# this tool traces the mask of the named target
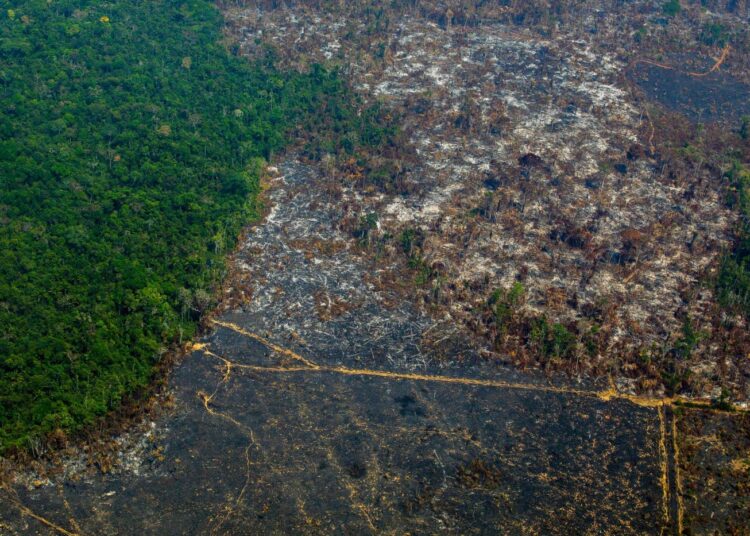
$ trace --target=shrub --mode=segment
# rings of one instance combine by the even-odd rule
[[[663,4],[662,9],[663,14],[669,17],[673,17],[678,14],[681,10],[681,6],[679,0],[669,0]]]

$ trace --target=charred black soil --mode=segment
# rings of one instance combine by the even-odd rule
[[[737,118],[750,113],[750,86],[723,72],[710,72],[702,76],[685,72],[675,68],[644,62],[635,65],[630,74],[649,99],[660,103],[671,110],[684,114],[693,121],[703,123]]]
[[[693,534],[728,534],[745,535],[749,533],[748,520],[750,513],[750,416],[744,415],[688,411],[677,418],[679,463],[683,477],[682,483],[685,512],[685,526],[690,528]]]
[[[310,259],[289,244],[301,238],[339,239],[322,209],[312,210],[314,174],[298,164],[288,163],[272,194],[275,206],[266,223],[251,233],[238,256],[255,275],[254,300],[217,317],[217,330],[177,368],[172,381],[177,409],[157,420],[151,446],[134,466],[105,475],[59,478],[16,485],[3,491],[2,528],[9,533],[45,534],[63,531],[74,534],[402,533],[483,533],[501,530],[514,533],[600,533],[616,529],[617,534],[657,533],[670,519],[662,482],[666,460],[658,409],[600,395],[608,385],[557,382],[486,363],[468,343],[407,304],[386,308],[387,297],[369,287],[362,277],[369,265],[346,248],[326,257]],[[435,358],[420,342],[436,328],[463,350],[463,359],[448,363]],[[322,296],[339,296],[359,304],[328,320],[316,315],[314,301]]]
[[[700,165],[683,174],[669,171],[648,108],[659,104],[696,122],[737,116],[748,104],[740,54],[729,56],[722,71],[700,76],[646,62],[634,63],[613,43],[660,10],[643,2],[633,4],[631,18],[612,10],[583,15],[568,34],[519,29],[519,6],[489,8],[488,21],[432,1],[383,23],[375,10],[343,21],[339,11],[263,2],[227,8],[228,31],[249,56],[271,43],[285,66],[303,68],[315,60],[345,67],[355,89],[402,112],[410,146],[394,176],[364,177],[358,163],[308,162],[289,155],[271,174],[267,220],[248,232],[235,255],[211,333],[197,343],[169,380],[174,406],[123,440],[116,463],[97,466],[90,456],[72,457],[56,472],[37,464],[8,478],[0,493],[0,534],[707,534],[747,534],[748,423],[746,414],[674,407],[661,362],[639,349],[672,346],[688,313],[699,319],[716,304],[711,290],[699,284],[732,241],[733,213],[723,203],[719,174]],[[597,335],[596,344],[540,363],[524,351],[520,334],[504,331],[497,318],[486,323],[488,299],[496,289],[503,300],[517,281],[527,290],[516,314]],[[720,360],[716,333],[671,370],[692,379],[684,394],[708,399],[726,386],[738,402],[748,400],[747,356],[732,350]],[[632,94],[626,77],[641,87],[647,102]],[[695,329],[713,329],[708,320]]]

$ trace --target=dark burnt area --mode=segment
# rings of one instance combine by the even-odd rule
[[[629,70],[628,75],[638,86],[650,100],[658,102],[667,108],[682,114],[695,123],[703,123],[728,120],[737,120],[741,117],[750,113],[750,86],[719,70],[702,77],[695,76],[677,69],[670,69],[644,62],[639,62]]]

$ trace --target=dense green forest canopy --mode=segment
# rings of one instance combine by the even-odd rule
[[[0,0],[0,295],[0,449],[29,446],[30,441],[56,429],[76,430],[117,405],[121,398],[147,384],[163,349],[192,335],[201,312],[209,305],[212,289],[223,273],[223,259],[243,224],[256,214],[259,176],[264,161],[303,132],[314,133],[307,145],[309,153],[355,152],[361,144],[384,144],[393,130],[377,109],[362,112],[337,74],[316,66],[308,73],[281,73],[273,67],[272,55],[254,64],[233,55],[222,43],[221,16],[210,1]]]
[[[718,298],[720,303],[728,309],[743,313],[745,317],[750,318],[750,169],[738,160],[734,160],[725,176],[729,183],[729,205],[740,212],[740,222],[737,241],[731,253],[724,257],[717,281]]]

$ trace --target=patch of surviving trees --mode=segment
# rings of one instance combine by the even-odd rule
[[[170,349],[175,349],[195,333],[202,315],[212,309],[213,295],[225,272],[225,258],[242,227],[259,213],[259,178],[265,162],[294,142],[313,160],[321,154],[346,155],[376,177],[382,163],[358,157],[364,147],[389,146],[398,132],[390,116],[379,108],[363,106],[338,73],[315,64],[302,73],[280,71],[270,50],[252,64],[231,54],[237,49],[223,36],[221,15],[212,3],[204,0],[163,3],[126,1],[109,3],[74,0],[33,1],[11,6],[5,2],[0,14],[0,324],[0,453],[29,448],[38,454],[51,436],[58,442],[148,389],[156,368]]]

